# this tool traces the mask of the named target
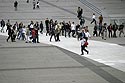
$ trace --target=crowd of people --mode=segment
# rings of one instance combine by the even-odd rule
[[[21,21],[20,23],[16,22],[12,25],[10,22],[10,20],[8,20],[5,24],[5,22],[2,18],[1,23],[1,32],[3,33],[5,32],[4,29],[6,24],[7,28],[6,31],[7,31],[9,36],[8,35],[7,41],[8,43],[8,41],[11,37],[11,41],[14,42],[15,42],[15,38],[19,39],[20,40],[26,40],[26,43],[30,42],[28,41],[35,43],[39,43],[39,34],[43,34],[43,28],[44,30],[43,21],[42,21],[39,23],[38,21],[34,22],[32,21],[27,25],[29,26],[24,25]],[[67,22],[63,21],[64,22],[58,22],[56,19],[55,21],[52,19],[50,19],[46,18],[44,22],[45,22],[45,30],[46,36],[50,36],[50,41],[51,43],[53,36],[56,42],[59,41],[60,41],[60,36],[71,37],[76,38],[77,36],[78,41],[82,36],[82,32],[86,33],[87,36],[87,33],[89,38],[90,36],[90,34],[88,32],[88,26],[87,26],[83,28],[82,29],[85,29],[81,31],[81,27],[80,26],[79,24],[75,24],[75,22],[69,22],[71,21]],[[33,41],[30,41],[31,40]]]
[[[39,34],[43,34],[43,30],[45,27],[46,32],[46,36],[50,36],[49,42],[50,41],[51,43],[53,36],[55,41],[56,42],[60,42],[60,36],[70,37],[77,38],[77,40],[81,40],[81,51],[82,55],[84,54],[83,50],[87,52],[87,54],[90,52],[86,50],[87,45],[85,45],[89,38],[91,37],[89,31],[88,26],[84,26],[85,22],[85,20],[82,14],[83,14],[83,9],[79,7],[78,6],[77,14],[78,20],[79,18],[79,23],[77,24],[74,22],[68,22],[64,21],[60,22],[56,20],[52,19],[45,18],[47,19],[44,20],[45,26],[44,28],[43,23],[43,21],[40,22],[36,21],[37,22],[32,21],[27,25],[29,26],[24,25],[24,23],[20,22],[21,23],[16,22],[12,25],[9,20],[5,23],[6,22],[2,19],[0,23],[1,23],[1,32],[5,33],[4,32],[4,27],[7,26],[6,32],[8,32],[8,37],[6,41],[8,42],[10,38],[12,42],[16,42],[16,38],[20,40],[25,40],[26,43],[39,43]],[[119,31],[119,36],[120,38],[122,33],[123,34],[125,38],[124,30],[124,26],[123,22],[122,24],[118,26],[114,20],[114,24],[107,25],[107,23],[103,23],[103,17],[101,14],[98,18],[99,22],[96,21],[96,18],[95,13],[93,13],[92,20],[90,24],[94,23],[94,27],[93,36],[101,36],[102,38],[102,39],[106,40],[107,36],[107,31],[109,32],[108,35],[109,38],[114,37],[112,38],[116,38],[117,37],[116,33],[118,29]],[[36,5],[36,1],[34,0],[33,1],[33,9],[38,8],[39,8],[39,0],[37,1],[38,5]],[[15,10],[17,10],[17,7],[18,3],[16,0],[14,4]],[[29,3],[29,0],[27,0],[27,3]]]
[[[106,38],[114,38],[121,37],[121,36],[125,37],[124,28],[124,23],[120,23],[122,24],[118,25],[115,20],[114,23],[110,23],[109,26],[107,23],[103,23],[103,17],[101,14],[98,18],[99,20],[98,24],[99,23],[98,25],[95,19],[95,15],[94,13],[92,19],[93,17],[93,19],[91,23],[91,25],[94,21],[95,23],[93,32],[93,36],[97,36],[98,37],[99,36],[100,37],[101,35],[102,39],[106,40]],[[117,34],[118,32],[118,36]]]

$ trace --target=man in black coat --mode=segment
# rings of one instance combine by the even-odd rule
[[[16,0],[14,3],[15,11],[17,11],[18,2]]]

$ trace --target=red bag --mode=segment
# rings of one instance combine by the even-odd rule
[[[87,40],[84,44],[84,46],[87,46],[88,44]]]

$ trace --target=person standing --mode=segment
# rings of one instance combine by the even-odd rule
[[[71,27],[72,33],[72,37],[75,37],[75,34],[76,26],[74,22],[72,22]]]
[[[17,11],[18,3],[16,0],[14,3],[15,11]]]
[[[43,34],[43,30],[44,26],[43,28],[43,22],[41,20],[40,27],[40,33]]]
[[[4,33],[5,21],[2,19],[0,23],[1,23],[1,32],[3,32]]]
[[[104,25],[102,27],[102,39],[106,40],[107,36],[107,27],[106,29],[107,24],[105,22]]]
[[[91,24],[92,24],[94,21],[96,26],[96,24],[95,13],[93,13]]]
[[[39,40],[39,36],[38,32],[39,28],[39,23],[37,21],[34,26],[35,27],[36,37],[36,42],[39,43],[40,43]]]
[[[13,36],[12,29],[12,25],[10,25],[10,27],[9,25],[7,29],[8,31],[8,37],[6,41],[9,42],[7,41],[11,38],[12,43],[13,41]]]
[[[108,33],[110,39],[111,36],[112,38],[112,24],[111,24],[107,27],[109,34]]]
[[[88,55],[89,51],[85,49],[86,47],[85,42],[86,44],[86,39],[82,38],[81,39],[81,55],[84,55],[84,51],[87,52]]]
[[[55,29],[56,37],[56,41],[60,41],[59,34],[60,36],[61,29],[62,25],[61,27],[61,22],[58,24],[56,24]]]
[[[45,21],[46,29],[46,37],[48,33],[49,35],[49,21],[47,17]]]

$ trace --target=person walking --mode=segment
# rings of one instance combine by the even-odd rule
[[[121,37],[121,34],[122,32],[125,38],[124,29],[124,24],[123,23],[119,26],[119,30],[120,32],[119,33],[119,37]]]
[[[99,19],[99,26],[102,26],[103,18],[103,16],[101,14],[98,19]]]
[[[97,37],[98,36],[97,27],[97,25],[94,26],[93,36],[97,35],[95,36]]]
[[[88,55],[89,51],[85,49],[87,47],[85,43],[87,42],[86,39],[82,38],[81,39],[81,55],[84,55],[84,51],[87,52]]]
[[[18,3],[16,0],[14,3],[15,11],[17,11]]]
[[[39,27],[39,23],[37,21],[34,26],[35,27],[36,37],[36,42],[39,43],[40,43],[39,40],[39,32],[38,34]]]
[[[116,32],[118,28],[118,26],[114,20],[113,29],[113,33],[114,31],[113,36],[115,38],[117,38],[116,33]]]
[[[77,16],[79,19],[80,20],[82,16],[83,10],[81,7],[78,7],[77,14]]]
[[[96,26],[96,24],[95,13],[93,13],[91,24],[92,24],[94,21]]]
[[[105,22],[104,25],[102,27],[102,39],[106,40],[107,36],[107,27],[106,29],[107,24]]]
[[[55,29],[55,25],[57,24],[53,23],[52,22],[52,27],[50,33],[50,43],[53,36],[54,36],[55,42],[56,40]]]
[[[0,23],[1,23],[1,32],[3,32],[4,33],[5,21],[2,19]]]
[[[107,27],[109,34],[108,33],[110,39],[111,36],[112,38],[112,24],[111,24]]]
[[[37,1],[33,0],[33,9],[37,8],[36,7],[36,2]]]
[[[36,8],[40,9],[39,1],[37,1],[36,6]]]

